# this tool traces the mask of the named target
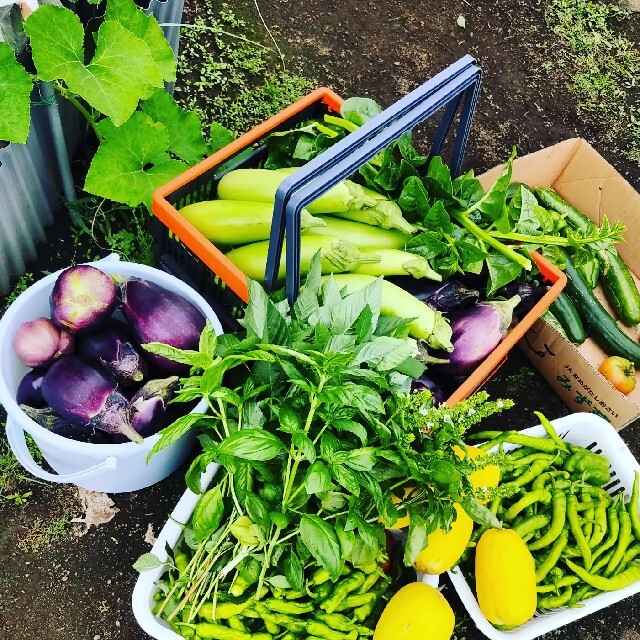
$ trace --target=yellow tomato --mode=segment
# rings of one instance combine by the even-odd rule
[[[473,522],[460,505],[455,504],[456,519],[452,524],[449,533],[439,529],[428,536],[426,546],[417,557],[413,567],[417,570],[430,574],[440,574],[448,570],[457,563],[469,542],[473,528]]]
[[[489,465],[481,469],[473,472],[469,477],[474,489],[485,489],[498,486],[500,479],[500,468],[496,465]],[[473,446],[467,446],[467,450],[468,454],[472,460],[477,458],[487,456],[486,452]],[[458,446],[454,444],[453,451],[463,460],[465,456],[464,451]],[[488,501],[480,501],[484,503]]]
[[[450,640],[453,633],[455,622],[454,614],[448,602],[438,590],[424,583],[416,582],[405,586],[394,595],[385,608],[375,629],[373,640]]]

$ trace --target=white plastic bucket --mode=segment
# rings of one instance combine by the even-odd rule
[[[8,413],[6,432],[9,443],[16,457],[25,469],[38,478],[58,483],[71,483],[90,490],[111,493],[135,491],[157,483],[175,470],[186,458],[196,441],[192,432],[187,434],[152,457],[147,464],[147,455],[159,439],[159,435],[149,436],[141,445],[131,442],[120,444],[95,444],[79,442],[54,434],[37,424],[22,411],[15,400],[19,383],[28,370],[16,357],[12,344],[15,333],[23,322],[50,315],[49,298],[59,271],[44,278],[30,287],[18,297],[0,320],[0,402]],[[177,278],[152,267],[120,261],[117,255],[92,264],[108,274],[114,273],[124,277],[135,276],[148,280],[177,293],[194,303],[210,321],[218,335],[223,331],[216,314],[200,295]],[[44,470],[35,462],[26,445],[25,432],[32,436],[46,461],[58,474],[53,474]],[[206,403],[203,399],[192,411],[203,414],[206,410]]]

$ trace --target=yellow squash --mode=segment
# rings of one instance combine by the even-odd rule
[[[533,557],[518,533],[510,529],[490,529],[484,533],[477,544],[475,564],[476,592],[481,611],[490,622],[499,629],[512,629],[528,621],[535,613],[537,601],[535,566]]]
[[[496,465],[487,465],[486,467],[473,472],[470,476],[470,480],[475,490],[481,489],[485,489],[498,486],[500,479],[500,468]],[[472,460],[486,456],[486,452],[473,446],[467,446],[467,453]],[[458,446],[454,444],[453,451],[463,460],[466,453]],[[486,500],[479,502],[486,503]]]
[[[468,543],[473,529],[473,522],[460,505],[454,504],[457,516],[448,533],[439,529],[429,535],[427,539],[427,544],[417,557],[413,567],[417,570],[429,574],[440,574],[448,570],[457,563]]]
[[[448,602],[438,590],[424,583],[416,582],[405,586],[394,595],[386,606],[375,629],[373,640],[450,640],[455,624],[454,614]]]

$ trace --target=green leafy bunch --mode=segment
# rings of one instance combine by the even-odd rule
[[[287,584],[299,591],[302,585],[304,569],[310,565],[322,567],[336,582],[347,562],[356,567],[370,567],[386,556],[385,527],[392,527],[401,515],[411,516],[404,561],[409,567],[424,547],[429,533],[440,527],[448,529],[454,517],[454,504],[459,502],[473,518],[488,525],[500,526],[491,512],[476,501],[469,478],[474,464],[455,455],[453,445],[463,447],[462,434],[474,420],[454,422],[450,409],[434,409],[430,392],[409,395],[411,380],[425,369],[413,357],[417,345],[405,337],[407,320],[381,316],[381,280],[351,294],[339,289],[332,277],[322,278],[319,256],[315,257],[307,281],[293,307],[280,294],[268,295],[255,281],[249,284],[250,297],[242,334],[216,336],[210,327],[204,331],[199,351],[184,352],[159,344],[145,345],[150,351],[192,365],[192,376],[184,380],[178,401],[206,398],[211,414],[188,414],[161,432],[155,453],[194,427],[198,429],[203,450],[187,473],[187,485],[200,493],[200,475],[214,460],[225,468],[219,482],[201,498],[184,538],[196,549],[205,548],[198,570],[189,570],[178,587],[186,605],[188,594],[217,592],[250,558],[260,567],[257,594],[264,584]],[[487,397],[469,401],[468,410],[479,411]],[[482,415],[501,410],[494,403]],[[429,415],[430,427],[424,427],[424,417]],[[464,411],[464,402],[455,411]]]
[[[458,177],[452,176],[449,168],[438,155],[430,159],[414,148],[411,131],[406,133],[362,167],[353,179],[396,200],[407,220],[422,231],[409,241],[407,250],[424,257],[444,279],[458,273],[487,273],[487,295],[491,296],[500,288],[524,274],[535,275],[536,270],[530,259],[530,251],[538,249],[561,267],[565,261],[560,247],[567,247],[575,256],[578,264],[592,259],[597,251],[620,241],[624,228],[620,223],[610,225],[606,219],[599,228],[592,224],[585,232],[568,231],[560,216],[540,206],[534,194],[525,185],[511,184],[514,150],[492,186],[486,191],[472,170]],[[315,157],[382,111],[375,101],[365,98],[351,98],[342,104],[340,117],[326,114],[322,120],[311,120],[292,130],[272,134],[269,140],[269,153],[264,167],[299,166]]]
[[[94,131],[100,143],[85,180],[84,190],[92,194],[131,206],[144,203],[150,206],[152,193],[157,188],[203,158],[209,150],[197,115],[183,110],[163,89],[164,83],[176,80],[176,63],[174,54],[155,18],[139,9],[132,0],[107,0],[105,14],[96,31],[86,33],[78,16],[69,9],[52,5],[42,6],[25,21],[24,28],[29,40],[37,73],[32,77],[19,63],[8,44],[0,43],[0,101],[3,105],[0,121],[0,139],[22,143],[26,141],[30,125],[30,95],[34,81],[51,81],[55,89],[77,107]],[[90,57],[85,49],[85,41],[95,42],[95,51]]]

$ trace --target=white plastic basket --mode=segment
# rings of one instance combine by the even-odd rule
[[[160,567],[141,573],[135,585],[132,597],[132,607],[135,618],[142,629],[150,636],[156,640],[182,640],[181,636],[173,631],[165,621],[153,615],[152,610],[156,602],[152,599],[158,590],[157,584],[165,570]],[[180,524],[188,523],[200,496],[187,489],[177,504],[170,517],[164,526],[152,548],[151,552],[164,562],[167,558],[167,544],[172,550],[176,545],[182,531]],[[219,468],[219,464],[211,463],[201,477],[201,485],[205,491],[212,481]],[[422,574],[418,574],[418,579],[435,587],[439,585],[439,577]]]
[[[482,614],[475,596],[460,569],[448,573],[457,592],[469,614],[480,631],[491,640],[531,640],[582,618],[640,592],[640,581],[620,590],[604,593],[584,601],[583,606],[579,608],[571,608],[565,607],[552,612],[538,613],[527,623],[511,631],[502,631],[495,628]],[[612,482],[604,487],[611,493],[623,491],[630,496],[633,483],[635,470],[640,472],[640,466],[613,426],[605,420],[592,414],[580,413],[570,415],[553,421],[553,425],[566,442],[588,448],[607,457],[611,464]],[[523,434],[541,437],[545,436],[544,428],[540,425],[522,431]],[[505,445],[505,450],[516,449],[516,445]]]

